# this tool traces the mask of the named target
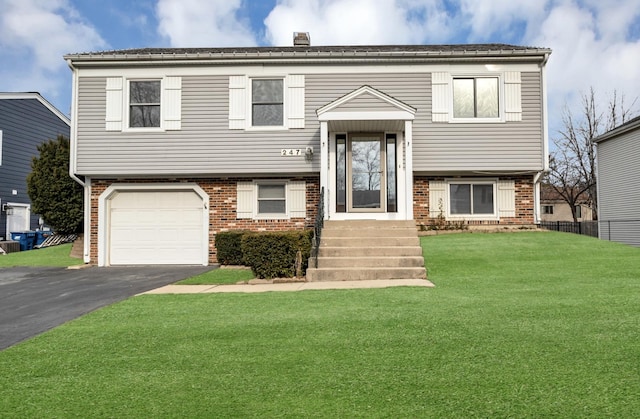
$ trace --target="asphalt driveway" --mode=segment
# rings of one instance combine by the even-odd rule
[[[0,268],[0,351],[6,348],[87,313],[143,292],[167,285],[212,269],[212,267],[196,266],[139,266],[134,267],[93,267],[75,270],[69,270],[65,268]]]

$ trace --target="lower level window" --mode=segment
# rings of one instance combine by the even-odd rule
[[[450,215],[467,215],[490,214],[494,214],[494,188],[493,184],[453,183],[452,183],[449,186],[450,204],[449,209]]]
[[[258,214],[282,214],[286,213],[286,191],[285,184],[258,184]]]
[[[553,210],[553,205],[545,205],[541,208],[543,209],[543,214],[548,215],[553,215],[554,211]]]

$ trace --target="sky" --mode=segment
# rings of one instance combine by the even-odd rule
[[[593,87],[600,110],[605,110],[615,90],[629,107],[640,94],[640,0],[0,0],[0,92],[38,92],[65,114],[70,114],[71,72],[63,58],[64,54],[115,49],[157,47],[292,46],[293,32],[310,32],[311,45],[362,45],[500,43],[549,48],[553,50],[547,69],[547,86],[551,138],[561,129],[562,111],[567,107],[579,115],[581,97]],[[640,98],[635,106],[640,109]]]

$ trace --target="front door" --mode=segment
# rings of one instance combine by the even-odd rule
[[[22,232],[30,229],[30,206],[27,204],[8,203],[6,209],[7,209],[6,226],[6,233],[7,239],[10,239],[12,232]]]
[[[385,212],[386,195],[385,180],[385,148],[383,144],[383,135],[374,133],[364,133],[362,134],[352,134],[349,139],[347,156],[348,167],[347,184],[349,212]]]

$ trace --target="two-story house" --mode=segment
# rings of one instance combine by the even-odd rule
[[[18,232],[39,228],[39,216],[31,211],[31,202],[27,192],[27,176],[31,171],[31,160],[39,154],[37,147],[48,140],[55,140],[59,135],[70,136],[70,119],[52,105],[38,93],[0,93],[0,239],[11,240],[11,232]]]
[[[548,167],[545,68],[550,49],[503,45],[315,46],[294,43],[292,47],[141,49],[72,54],[65,57],[73,73],[73,89],[71,174],[84,185],[86,193],[85,261],[102,265],[163,263],[170,264],[206,264],[215,262],[215,234],[226,229],[273,230],[307,228],[313,224],[322,192],[325,220],[413,220],[416,225],[429,225],[439,217],[481,225],[532,225],[538,221],[539,178]]]

